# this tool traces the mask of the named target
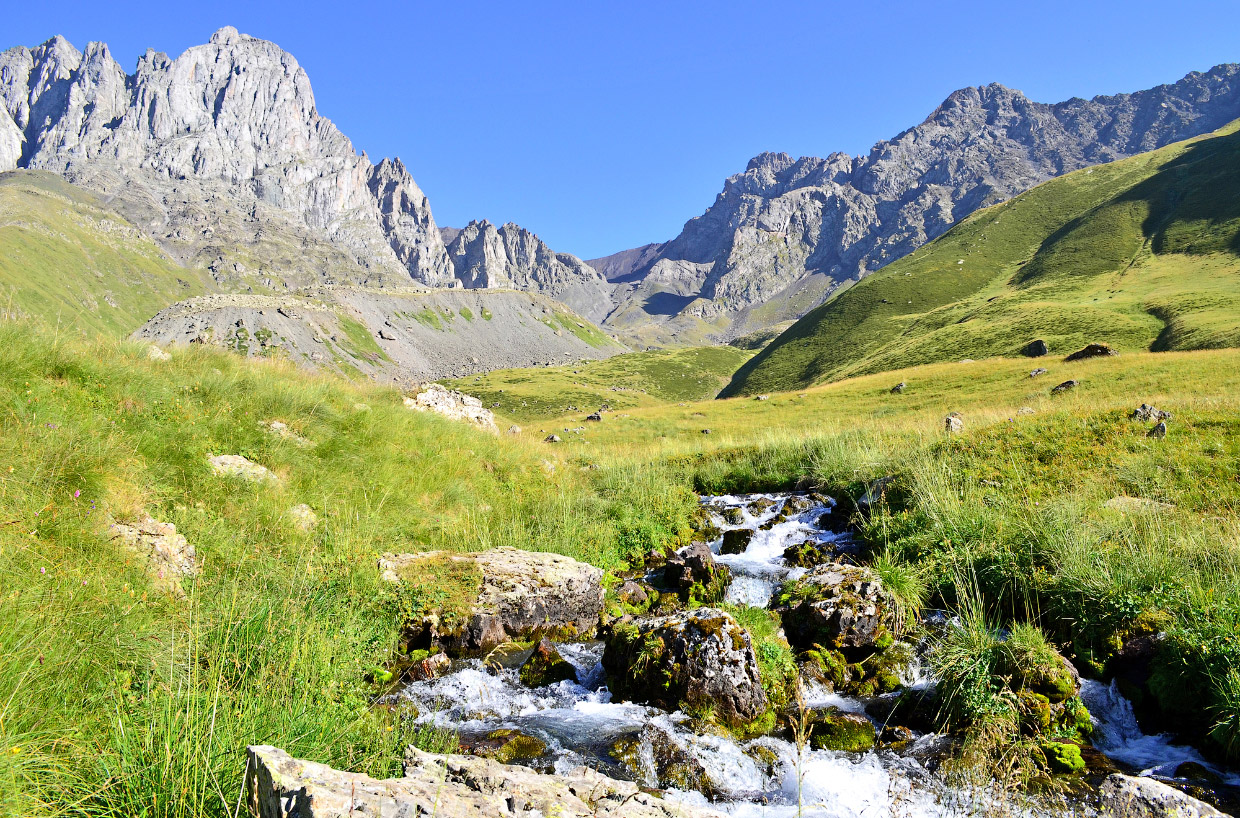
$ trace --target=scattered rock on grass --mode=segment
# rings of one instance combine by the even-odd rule
[[[512,435],[516,435],[520,434],[522,430],[519,426],[514,424],[510,426],[507,430],[507,434]]]
[[[1098,343],[1092,343],[1066,357],[1065,361],[1073,361],[1084,360],[1099,357],[1114,356],[1118,354],[1106,344]]]
[[[900,382],[890,389],[890,393],[895,394],[901,393],[905,390],[906,386],[906,382]]]
[[[479,399],[455,390],[450,390],[438,383],[430,383],[414,397],[404,397],[404,405],[418,411],[429,411],[453,419],[466,421],[489,431],[498,432],[493,413],[484,407]]]
[[[1017,410],[1016,414],[1019,416],[1027,416],[1035,414],[1035,410],[1031,407],[1022,407]]]
[[[295,527],[303,531],[310,531],[314,529],[318,522],[318,517],[308,504],[299,504],[289,509],[287,513]]]
[[[558,435],[554,434],[549,434],[544,440],[545,443],[559,443],[563,441]]]
[[[1078,386],[1079,382],[1074,379],[1070,379],[1056,386],[1051,390],[1052,394],[1056,394],[1068,391]]]
[[[1167,434],[1168,429],[1165,421],[1159,421],[1147,434],[1148,437],[1159,439],[1165,438]]]
[[[599,422],[602,420],[600,412],[595,412],[588,415],[585,419],[586,421]]]
[[[311,441],[299,435],[291,429],[282,421],[275,420],[268,422],[260,422],[260,426],[276,436],[290,441],[300,447],[308,447],[314,445]]]
[[[122,547],[136,556],[146,560],[146,570],[160,588],[178,595],[183,595],[180,578],[197,576],[196,551],[176,529],[173,524],[155,520],[145,513],[140,519],[128,523],[116,522],[111,525],[112,538],[119,541]]]
[[[1171,504],[1143,498],[1124,496],[1116,496],[1105,502],[1104,506],[1113,510],[1125,513],[1157,512],[1172,511],[1176,508]]]
[[[1049,354],[1049,348],[1044,340],[1039,339],[1031,342],[1023,348],[1022,353],[1028,357],[1041,357]]]
[[[1142,405],[1133,411],[1130,415],[1130,419],[1148,422],[1157,420],[1162,421],[1172,420],[1172,414],[1143,403]]]
[[[252,482],[266,482],[279,483],[279,477],[265,467],[253,462],[241,455],[220,455],[207,458],[215,476],[226,476],[237,477]]]
[[[1029,374],[1029,378],[1034,378],[1039,377],[1043,375],[1050,374],[1048,370],[1044,368],[1036,368],[1031,370]]]
[[[945,430],[949,433],[959,433],[964,431],[964,424],[962,416],[958,413],[954,412],[945,417]]]
[[[172,360],[172,355],[164,351],[157,346],[152,344],[148,350],[148,358],[149,360],[162,362]]]

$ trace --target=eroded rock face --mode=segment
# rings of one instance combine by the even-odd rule
[[[123,548],[146,561],[148,574],[156,581],[156,586],[180,596],[183,592],[180,579],[197,576],[196,550],[177,530],[173,524],[155,520],[147,514],[140,519],[128,522],[116,522],[111,525],[112,538],[120,543]]]
[[[872,649],[879,640],[888,634],[894,615],[894,602],[878,578],[869,569],[840,563],[827,563],[814,568],[790,588],[786,606],[782,612],[783,625],[790,643],[798,650],[808,650],[816,644],[831,649]]]
[[[498,434],[498,429],[492,412],[484,407],[479,399],[461,392],[448,389],[439,383],[431,383],[416,395],[404,399],[405,406],[418,411],[429,411],[452,419],[466,421],[479,427]]]
[[[484,652],[506,641],[524,639],[543,632],[563,637],[588,635],[596,629],[603,604],[602,570],[568,557],[504,547],[471,554],[436,551],[417,554],[386,554],[378,561],[382,579],[396,583],[406,577],[423,575],[444,559],[470,564],[481,574],[478,588],[462,617],[451,623],[436,613],[409,625],[413,641],[439,647],[454,656]]]
[[[283,751],[269,746],[252,746],[248,752],[246,795],[250,811],[261,818],[344,818],[348,816],[436,816],[440,818],[515,818],[534,815],[555,815],[573,818],[722,818],[717,812],[662,800],[641,791],[637,784],[615,780],[583,767],[563,775],[545,775],[526,768],[477,757],[427,754],[411,748],[407,751],[403,778],[377,780],[360,774],[337,771],[325,765],[293,758]]]
[[[761,684],[757,662],[748,633],[726,612],[709,608],[700,608],[693,611],[617,624],[608,636],[602,661],[614,696],[619,700],[644,702],[669,710],[677,709],[684,705],[711,709],[717,716],[734,723],[750,722],[767,709],[767,699]]]
[[[1116,773],[1108,777],[1103,783],[1099,792],[1099,803],[1101,814],[1110,818],[1208,818],[1225,815],[1212,806],[1166,784],[1148,777],[1136,777]]]

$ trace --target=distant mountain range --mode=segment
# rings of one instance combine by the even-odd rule
[[[1046,105],[999,85],[957,90],[921,124],[874,147],[868,156],[793,157],[765,152],[727,181],[714,204],[673,239],[586,262],[553,250],[523,226],[472,222],[462,228],[438,228],[426,198],[400,159],[371,160],[317,110],[308,77],[295,58],[274,44],[225,28],[174,59],[149,50],[128,75],[100,42],[79,51],[59,36],[33,49],[18,46],[0,54],[0,170],[49,170],[94,193],[183,265],[207,272],[219,292],[278,294],[334,284],[379,288],[507,288],[550,296],[624,339],[654,345],[722,340],[788,323],[816,307],[834,290],[900,258],[974,211],[1069,171],[1146,151],[1213,130],[1240,116],[1240,67],[1226,64],[1147,91]]]

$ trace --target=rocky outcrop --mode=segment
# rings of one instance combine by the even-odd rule
[[[174,524],[154,520],[149,514],[145,514],[139,519],[128,522],[114,522],[110,528],[111,536],[127,551],[146,562],[147,573],[152,577],[157,587],[179,596],[184,594],[180,579],[195,577],[198,571],[195,548],[187,542],[186,538],[177,532]]]
[[[89,188],[120,197],[138,222],[186,256],[227,249],[231,232],[244,233],[244,223],[272,211],[319,235],[350,259],[357,280],[412,280],[433,285],[452,282],[451,267],[425,197],[399,161],[372,165],[331,122],[318,114],[309,79],[294,57],[275,45],[225,26],[207,44],[191,47],[175,59],[150,50],[139,60],[135,73],[127,76],[103,43],[90,43],[82,53],[59,36],[33,49],[15,47],[0,55],[0,104],[25,138],[19,167],[51,170]],[[321,276],[338,275],[330,261],[315,271]],[[227,204],[204,207],[214,199]]]
[[[837,152],[824,158],[765,153],[752,159],[745,171],[729,178],[712,206],[635,269],[624,269],[624,254],[617,254],[623,276],[637,283],[617,293],[620,302],[610,322],[659,321],[683,330],[702,320],[730,324],[722,334],[731,337],[759,327],[749,324],[751,307],[760,304],[766,318],[790,319],[806,312],[842,282],[864,276],[943,233],[955,222],[981,207],[1001,202],[1050,178],[1080,168],[1132,155],[1215,130],[1240,116],[1240,65],[1221,65],[1204,74],[1193,72],[1178,82],[1135,93],[1043,105],[999,84],[962,89],[950,95],[926,120],[857,158]]]
[[[709,608],[700,608],[693,611],[662,617],[617,623],[608,636],[602,662],[608,676],[610,689],[618,700],[644,702],[669,710],[685,707],[707,709],[729,723],[748,723],[765,712],[768,702],[761,684],[757,661],[748,633],[726,612]]]
[[[483,407],[479,399],[456,390],[450,390],[439,383],[430,383],[414,396],[404,398],[404,404],[411,409],[423,412],[431,412],[451,419],[465,421],[488,431],[498,434],[498,429],[492,411]]]
[[[437,576],[446,563],[459,573],[475,572],[478,578],[474,586],[464,590],[461,611],[431,611],[419,621],[408,623],[410,643],[423,647],[436,647],[456,656],[487,651],[506,641],[525,639],[542,633],[565,638],[589,635],[597,626],[604,599],[601,570],[568,557],[503,547],[472,554],[436,551],[411,554],[385,554],[377,563],[383,580],[395,583],[416,580],[438,583]]]
[[[349,816],[437,816],[441,818],[518,818],[522,816],[555,815],[565,818],[721,818],[720,813],[664,800],[643,792],[637,784],[613,779],[584,767],[559,775],[549,775],[483,758],[454,755],[434,755],[408,749],[403,778],[377,780],[360,774],[337,771],[325,765],[292,758],[286,752],[270,746],[253,746],[248,749],[245,790],[249,812],[261,818],[345,818]]]
[[[1099,813],[1106,818],[1211,818],[1225,815],[1212,806],[1166,784],[1148,777],[1136,777],[1117,773],[1109,776],[1099,789]]]
[[[471,222],[456,234],[446,249],[457,279],[469,288],[510,288],[547,294],[568,305],[591,321],[602,320],[610,310],[610,289],[601,275],[587,264],[571,254],[554,252],[533,233],[515,224],[507,223],[498,228],[485,220]]]
[[[664,585],[686,597],[693,596],[700,600],[710,600],[721,598],[731,580],[731,574],[727,567],[718,564],[706,543],[696,542],[668,558],[662,573]]]

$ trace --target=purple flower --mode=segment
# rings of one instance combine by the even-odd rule
[[[81,492],[79,488],[78,490],[75,490],[74,495],[75,500],[76,498],[80,497]]]
[[[40,574],[44,574],[47,572],[46,571],[45,567],[41,567],[40,570]]]

